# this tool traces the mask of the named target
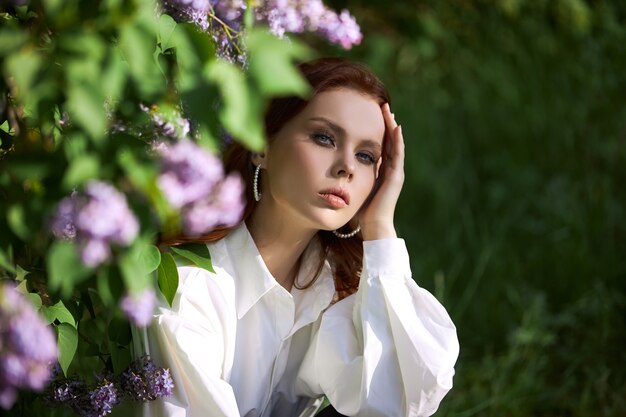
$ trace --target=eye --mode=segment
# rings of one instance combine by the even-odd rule
[[[317,132],[319,133],[314,133],[312,136],[313,140],[319,144],[325,146],[334,146],[335,142],[332,136],[326,133],[322,132]]]
[[[368,152],[358,152],[356,155],[357,159],[363,163],[368,165],[372,165],[376,163],[376,157],[370,153]]]

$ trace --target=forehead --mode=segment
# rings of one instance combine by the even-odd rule
[[[325,118],[342,127],[348,135],[358,139],[369,139],[382,143],[385,130],[384,120],[380,106],[374,98],[349,89],[336,89],[319,93],[312,98],[300,115],[305,120],[318,117]]]

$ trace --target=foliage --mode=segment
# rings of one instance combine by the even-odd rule
[[[116,402],[110,382],[92,376],[124,371],[131,361],[129,318],[141,326],[151,314],[154,296],[148,291],[158,286],[171,304],[178,280],[174,257],[211,269],[208,251],[194,246],[176,248],[174,252],[161,254],[156,245],[159,238],[177,236],[184,225],[186,207],[173,206],[162,181],[168,167],[157,147],[189,140],[214,153],[220,150],[226,135],[258,151],[264,144],[262,116],[266,101],[274,94],[308,94],[306,84],[294,68],[294,62],[311,56],[311,51],[295,39],[279,39],[267,33],[265,29],[249,25],[237,35],[246,49],[246,68],[216,58],[213,37],[192,23],[178,23],[153,1],[67,1],[0,2],[0,261],[0,280],[21,281],[21,288],[56,333],[62,376],[79,375],[98,387],[84,394],[98,399],[103,414]],[[63,414],[67,411],[48,409],[37,395],[24,391],[12,411],[15,415]],[[217,193],[222,182],[221,177],[216,179]],[[236,181],[229,176],[222,181]]]

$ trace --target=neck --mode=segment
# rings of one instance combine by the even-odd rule
[[[296,222],[290,222],[288,216],[278,210],[268,210],[267,204],[259,204],[246,223],[249,231],[267,268],[277,281],[290,292],[298,271],[298,260],[318,230],[296,226]]]

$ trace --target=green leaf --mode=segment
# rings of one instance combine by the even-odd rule
[[[158,285],[162,293],[169,304],[171,306],[178,287],[179,280],[177,267],[173,257],[170,253],[164,253],[161,257],[161,262],[158,268]]]
[[[194,86],[197,85],[202,66],[200,58],[196,52],[193,44],[189,38],[187,28],[190,24],[181,23],[177,25],[176,30],[173,31],[168,41],[168,49],[175,51],[176,58],[176,62],[179,68],[180,72],[177,82],[181,90],[193,90]]]
[[[19,49],[25,44],[28,39],[26,32],[13,29],[13,30],[6,28],[0,31],[0,55],[9,55],[13,53]]]
[[[47,319],[48,323],[52,323],[57,320],[61,323],[65,323],[75,327],[77,326],[76,322],[72,314],[66,307],[62,301],[58,301],[55,305],[51,306],[44,306],[41,310],[41,314]]]
[[[22,281],[14,288],[23,295],[29,294],[28,293],[27,283],[26,281]]]
[[[25,213],[24,207],[20,204],[15,204],[8,209],[7,214],[7,220],[9,225],[11,229],[17,236],[26,241],[29,240],[31,233],[27,224],[27,219]]]
[[[144,289],[150,285],[151,277],[151,273],[157,269],[161,260],[161,255],[157,247],[150,244],[145,239],[137,239],[133,245],[123,254],[120,260],[120,267],[126,287],[134,294],[138,294]]]
[[[100,347],[105,341],[107,327],[102,315],[98,315],[97,317],[86,317],[81,319],[79,324],[81,328],[81,340],[85,340],[90,344],[97,346],[95,354],[98,355],[100,352]],[[81,349],[83,348],[83,344],[81,342]]]
[[[124,59],[128,64],[135,86],[144,97],[150,97],[155,95],[161,90],[165,88],[165,80],[163,76],[160,72],[153,56],[156,46],[156,36],[150,32],[150,28],[146,27],[145,22],[138,22],[134,21],[124,26],[120,32],[120,49],[123,53]]]
[[[90,83],[81,83],[77,82],[71,84],[67,91],[68,96],[67,109],[71,119],[81,126],[94,140],[99,141],[105,136],[107,124],[106,114],[104,106],[105,98],[99,88]]]
[[[159,21],[159,33],[158,40],[160,47],[161,51],[165,51],[171,47],[171,39],[174,32],[176,30],[177,24],[172,17],[166,14],[161,14]]]
[[[101,83],[109,104],[113,106],[122,94],[129,75],[128,72],[127,67],[123,61],[122,56],[118,48],[110,50],[102,72],[102,76]]]
[[[246,146],[255,151],[261,151],[265,145],[264,130],[262,123],[263,106],[263,99],[257,94],[253,94],[246,83],[246,79],[242,71],[232,64],[219,60],[209,63],[204,73],[208,81],[215,83],[220,89],[224,104],[220,114],[220,120],[229,132]]]
[[[115,374],[119,374],[123,372],[131,363],[132,359],[130,349],[124,346],[120,346],[115,343],[109,343],[109,350],[111,357],[111,361],[113,366],[113,370]]]
[[[117,158],[118,164],[127,174],[134,185],[145,192],[150,189],[152,184],[156,182],[157,173],[153,166],[145,164],[138,160],[132,150],[127,148],[123,148],[118,151]]]
[[[113,304],[115,300],[111,290],[111,285],[109,273],[111,271],[102,269],[98,271],[96,279],[96,283],[97,293],[101,300],[103,304],[107,306]]]
[[[89,155],[84,155],[73,160],[67,170],[63,179],[63,187],[70,190],[82,184],[91,179],[98,177],[100,166],[99,160],[95,156]]]
[[[48,252],[46,263],[48,275],[48,283],[52,291],[61,291],[62,297],[66,298],[70,296],[75,285],[82,281],[90,275],[91,270],[84,266],[80,260],[74,244],[66,241],[56,241],[51,246]]]
[[[16,279],[17,281],[21,281],[25,280],[26,274],[27,276],[30,272],[24,269],[19,265],[17,265],[16,275]]]
[[[294,59],[303,60],[312,58],[312,51],[296,40],[292,39],[288,40],[280,39],[264,30],[252,30],[246,39],[250,57],[249,64],[249,72],[258,84],[259,89],[261,93],[268,96],[275,95],[297,95],[305,98],[311,91],[310,86],[293,63]]]
[[[27,296],[26,297],[36,310],[39,310],[42,306],[42,301],[40,296],[36,293],[29,293],[25,295]]]
[[[76,328],[66,322],[55,326],[57,333],[57,340],[59,352],[59,363],[65,375],[67,376],[67,371],[74,357],[78,343],[78,332]]]
[[[16,272],[15,268],[12,263],[11,258],[3,249],[0,249],[0,267],[11,273],[16,273]]]
[[[5,64],[5,68],[7,72],[6,76],[13,78],[18,89],[17,97],[20,99],[25,99],[25,96],[32,94],[33,86],[35,79],[43,64],[42,57],[35,51],[27,48],[23,48],[18,52],[14,52],[8,56]]]
[[[118,318],[113,318],[109,324],[108,329],[108,335],[110,340],[118,344],[123,345],[128,345],[131,341],[131,329],[128,321]]]
[[[197,266],[205,269],[211,272],[215,272],[213,268],[208,248],[206,244],[197,243],[189,243],[177,246],[172,246],[170,249],[178,255],[187,259]]]
[[[161,262],[161,254],[159,250],[155,245],[146,244],[139,247],[138,251],[139,261],[144,271],[148,274],[156,270]]]

